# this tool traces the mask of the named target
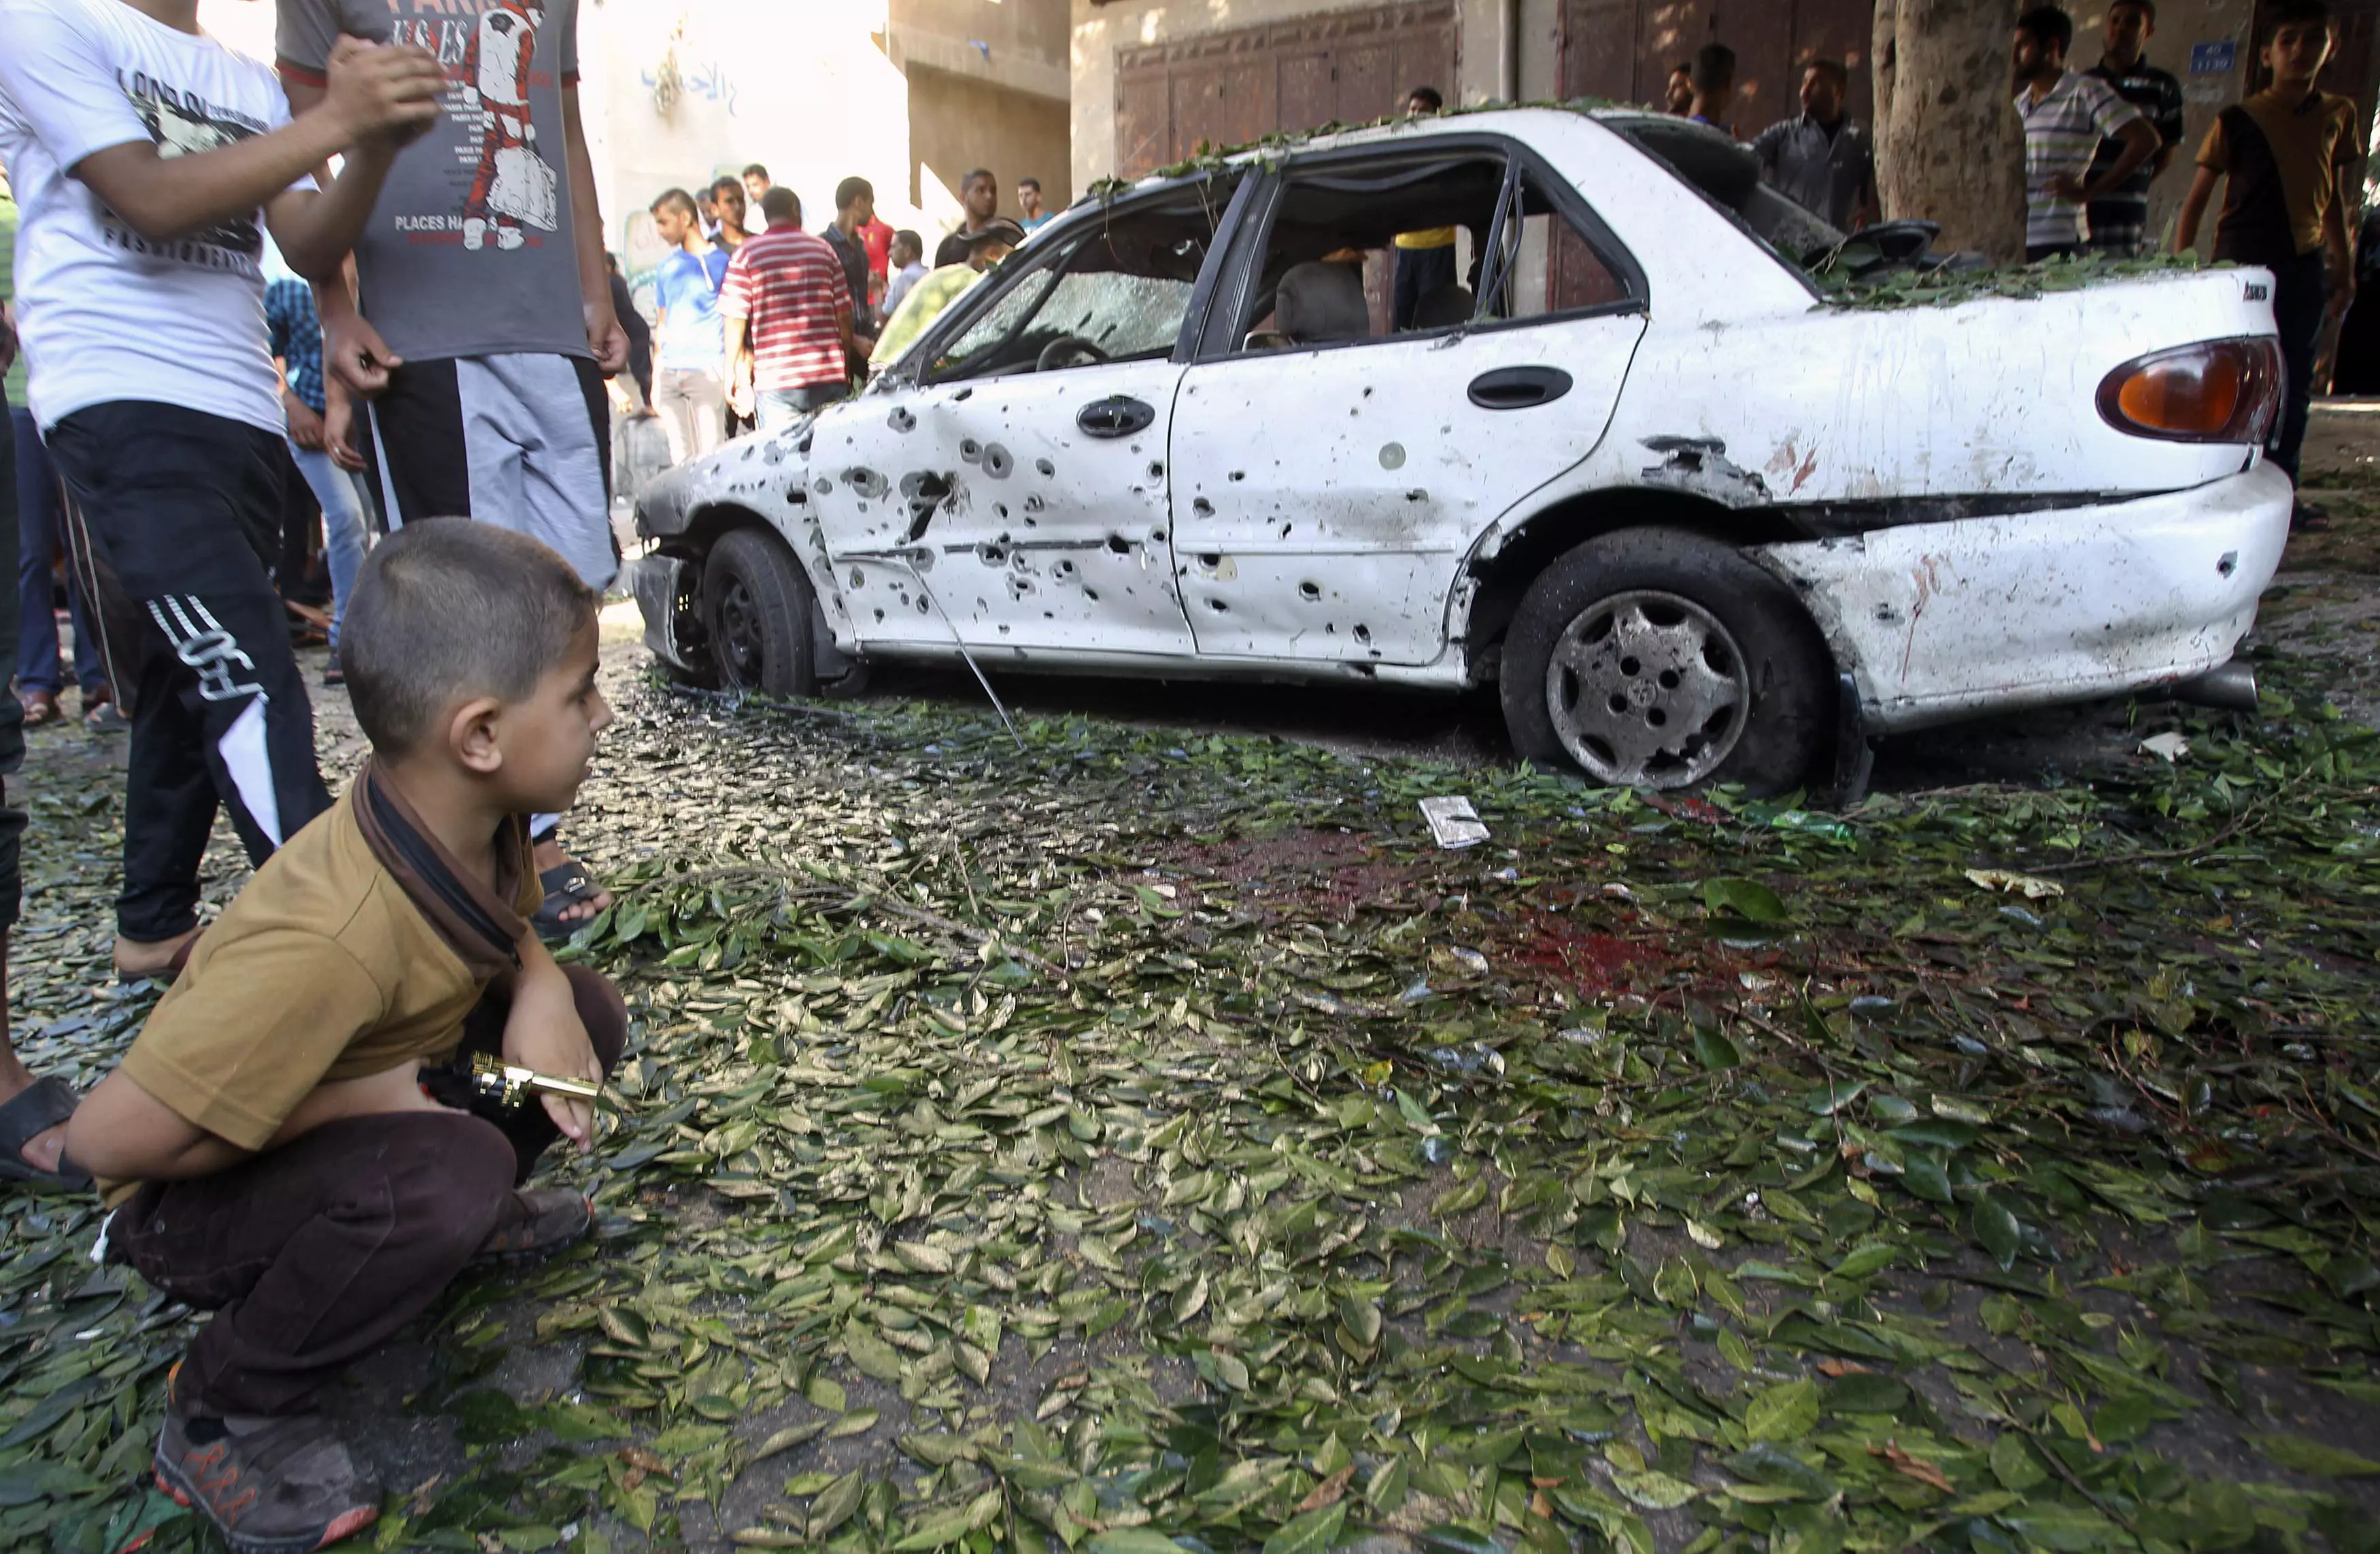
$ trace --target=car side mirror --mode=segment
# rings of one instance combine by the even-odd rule
[[[1284,333],[1275,330],[1257,330],[1249,333],[1244,343],[1244,351],[1277,351],[1292,348],[1295,343]]]

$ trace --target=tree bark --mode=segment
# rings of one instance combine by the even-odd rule
[[[1873,47],[1879,190],[1888,218],[1930,220],[1942,225],[1941,249],[1981,252],[1998,261],[2022,258],[2024,203],[2022,124],[2013,110],[2010,55],[2015,5],[2010,0],[1876,0]]]

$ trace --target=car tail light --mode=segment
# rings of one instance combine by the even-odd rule
[[[2284,374],[2277,342],[2269,335],[2204,342],[2143,356],[2111,371],[2098,387],[2097,405],[2103,419],[2121,432],[2169,441],[2231,443],[2262,443],[2268,435],[2281,401]]]

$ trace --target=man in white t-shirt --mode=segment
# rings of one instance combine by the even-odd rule
[[[197,937],[198,870],[219,805],[225,805],[255,863],[330,804],[314,757],[310,710],[267,566],[278,552],[283,411],[263,316],[262,228],[301,273],[334,273],[367,216],[395,152],[436,119],[443,78],[435,57],[422,50],[343,45],[322,105],[294,119],[272,71],[232,54],[199,29],[196,0],[0,0],[0,152],[21,208],[15,274],[18,329],[31,370],[30,405],[67,490],[79,563],[114,592],[138,639],[111,645],[121,671],[134,666],[131,737],[115,965],[128,979],[168,974]],[[242,1517],[241,1538],[302,1536],[311,1525],[274,1526],[328,1495],[342,1502],[325,1521],[379,1501],[346,1463],[287,1456],[262,1477],[306,1476],[306,1493],[260,1501]],[[265,1446],[237,1425],[214,1421],[196,1446],[235,1463]],[[181,1428],[202,1426],[178,1391],[159,1455],[162,1472]],[[344,175],[322,189],[312,174],[332,156],[346,157]],[[210,1481],[255,1487],[256,1478],[225,1470]]]

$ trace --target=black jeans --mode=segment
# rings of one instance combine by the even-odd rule
[[[338,1120],[214,1175],[142,1185],[116,1214],[108,1232],[111,1255],[173,1296],[216,1314],[189,1346],[173,1400],[184,1415],[285,1415],[308,1411],[320,1387],[434,1303],[493,1230],[513,1189],[558,1133],[534,1099],[515,1112],[473,1101],[470,1113],[415,1111]],[[596,972],[567,967],[579,1014],[606,1073],[617,1064],[625,1038],[625,1009],[615,989]],[[492,993],[467,1021],[463,1052],[500,1050],[506,1002]]]
[[[1393,328],[1400,332],[1413,328],[1419,303],[1434,292],[1456,285],[1456,249],[1451,244],[1439,248],[1394,249]]]
[[[2026,249],[2026,262],[2036,263],[2054,259],[2080,259],[2085,251],[2084,245],[2078,243],[2031,245]]]
[[[2271,265],[2276,278],[2274,306],[2286,377],[2284,407],[2271,445],[2273,460],[2295,480],[2299,478],[2301,455],[2309,422],[2314,365],[2324,322],[2327,285],[2324,257],[2317,252]]]
[[[219,806],[226,806],[252,862],[260,865],[287,838],[328,807],[331,799],[316,765],[310,705],[288,637],[287,617],[268,573],[279,549],[285,449],[280,437],[247,424],[170,405],[122,400],[77,410],[53,427],[47,443],[68,493],[67,523],[78,564],[93,582],[115,665],[136,664],[117,929],[127,939],[153,943],[194,928],[200,866]]]

